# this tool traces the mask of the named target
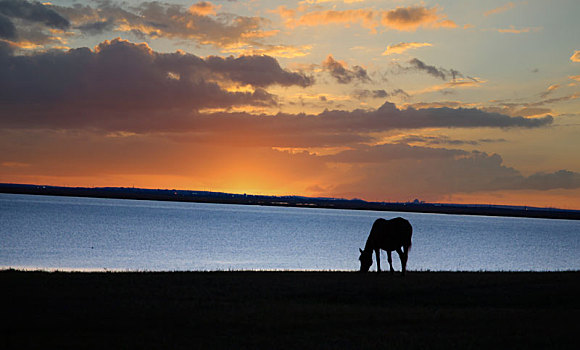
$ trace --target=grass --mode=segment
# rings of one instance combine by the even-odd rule
[[[342,348],[365,349],[441,349],[445,348],[478,349],[508,348],[513,349],[576,349],[580,344],[580,272],[409,272],[406,276],[370,273],[332,272],[123,272],[116,273],[29,272],[8,270],[0,272],[0,280],[4,295],[1,306],[3,318],[8,324],[2,327],[0,348],[49,348],[70,349],[74,348],[209,349],[338,349]]]

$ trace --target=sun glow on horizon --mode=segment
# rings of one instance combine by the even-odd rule
[[[287,1],[282,5],[262,0],[179,2],[154,3],[136,0],[128,3],[53,0],[50,5],[21,0],[1,9],[0,68],[0,182],[89,187],[111,186],[215,191],[242,194],[295,195],[366,199],[372,201],[408,201],[416,198],[429,202],[487,203],[580,209],[580,159],[574,150],[580,149],[580,75],[580,48],[571,33],[580,32],[578,3],[475,1],[456,2],[384,3],[380,8],[367,1]]]

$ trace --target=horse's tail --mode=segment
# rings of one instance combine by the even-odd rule
[[[411,225],[409,223],[409,233],[407,242],[405,242],[405,249],[407,256],[412,246],[412,232],[413,230]]]
[[[404,248],[404,254],[408,257],[410,251],[412,246],[412,242],[409,240],[404,246],[405,250]]]
[[[412,227],[409,225],[408,237],[404,237],[407,238],[403,244],[404,249],[403,252],[403,256],[401,257],[402,267],[402,271],[403,275],[405,275],[406,267],[410,250],[411,250],[412,244],[411,238],[412,236]]]

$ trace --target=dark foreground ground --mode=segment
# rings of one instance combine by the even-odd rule
[[[410,272],[404,279],[400,276],[334,272],[194,272],[152,273],[64,273],[0,271],[0,283],[3,293],[0,308],[5,325],[0,328],[0,348],[116,349],[121,348],[160,349],[238,348],[293,349],[325,348],[332,349],[422,349],[426,348],[465,349],[580,349],[580,272],[544,273],[482,273]]]

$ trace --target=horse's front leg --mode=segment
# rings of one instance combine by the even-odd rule
[[[392,258],[391,251],[387,251],[388,262],[390,267],[390,272],[393,273],[394,273],[394,269],[392,263]]]
[[[377,265],[377,272],[381,272],[380,263],[380,249],[376,249],[375,252],[376,259]]]

